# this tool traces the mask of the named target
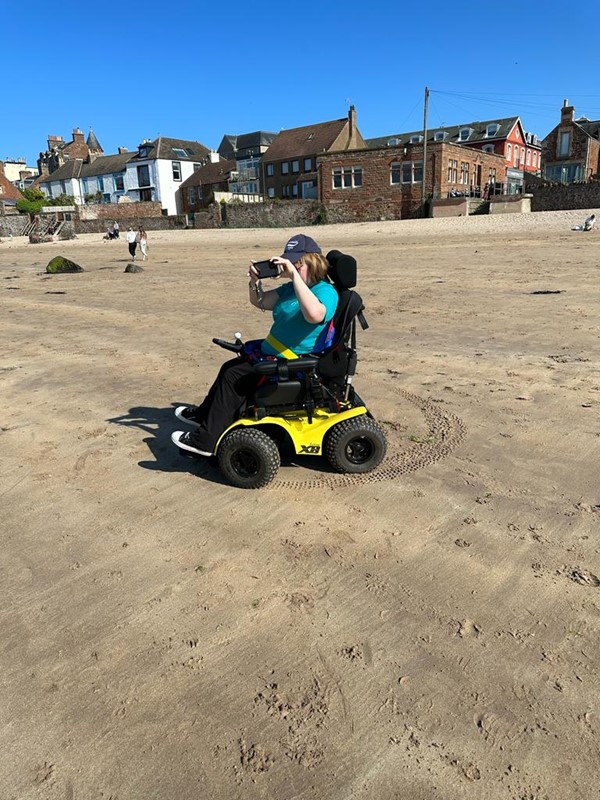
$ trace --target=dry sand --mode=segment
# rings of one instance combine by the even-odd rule
[[[359,336],[358,390],[388,432],[390,456],[374,474],[358,479],[334,475],[320,461],[285,463],[272,487],[251,493],[227,486],[211,463],[183,457],[170,442],[175,404],[199,400],[226,354],[210,341],[240,329],[248,339],[265,333],[269,319],[246,303],[247,260],[278,253],[291,230],[150,232],[150,257],[142,274],[124,274],[128,245],[89,234],[69,242],[33,246],[17,239],[0,245],[2,571],[0,798],[65,800],[349,800],[354,797],[381,800],[587,800],[596,796],[599,759],[600,490],[597,483],[600,442],[600,234],[570,232],[589,212],[574,212],[331,226],[313,230],[323,247],[351,251],[359,261],[359,283],[371,328]],[[81,275],[46,276],[45,265],[61,253],[86,267]]]

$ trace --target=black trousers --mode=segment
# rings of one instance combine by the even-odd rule
[[[135,259],[135,255],[137,246],[137,242],[133,241],[135,242],[129,242],[128,245],[130,255]]]
[[[203,450],[213,452],[219,437],[228,426],[234,422],[236,415],[243,407],[248,397],[252,395],[256,387],[260,376],[254,373],[252,363],[238,358],[223,363],[216,379],[205,398],[198,408],[194,416],[200,427],[191,432],[190,437],[194,445]]]

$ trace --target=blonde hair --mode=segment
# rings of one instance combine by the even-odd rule
[[[322,254],[312,253],[307,253],[302,257],[302,261],[307,267],[308,285],[315,284],[325,279],[329,270],[329,264],[327,260]]]

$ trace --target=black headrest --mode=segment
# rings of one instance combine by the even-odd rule
[[[330,279],[338,290],[353,288],[356,284],[357,280],[357,263],[355,258],[336,250],[331,250],[326,257],[330,265],[329,274]]]

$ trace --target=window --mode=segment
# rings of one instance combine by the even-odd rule
[[[422,161],[418,161],[414,162],[410,161],[402,162],[401,169],[402,173],[401,180],[402,184],[408,184],[421,183],[423,175],[422,166]]]
[[[281,165],[281,173],[282,175],[287,174],[289,174],[289,162],[282,162]]]
[[[274,198],[275,196],[275,190],[273,187],[269,187],[267,193],[269,198]]]
[[[172,173],[174,181],[182,181],[181,170],[181,162],[177,161],[172,161]]]
[[[332,170],[333,184],[333,189],[357,188],[362,187],[362,167],[339,167]]]
[[[531,164],[531,150],[528,148],[526,152],[526,163],[529,167]]]
[[[172,150],[177,157],[182,158],[187,158],[189,154],[187,150],[182,148],[176,147],[172,147]]]
[[[115,175],[114,177],[115,191],[124,191],[124,176],[120,175]]]
[[[491,123],[487,125],[486,130],[486,137],[491,137],[495,136],[498,131],[500,127],[498,123]]]
[[[390,166],[390,181],[391,185],[396,185],[401,183],[401,178],[402,168],[401,164],[397,162],[393,162]]]
[[[97,181],[98,191],[100,192],[104,192],[104,181],[103,177],[99,176],[97,177]]]
[[[266,165],[266,175],[270,177],[274,176],[274,164],[270,163]]]
[[[460,183],[465,185],[469,185],[469,162],[461,162],[461,170]]]
[[[49,183],[47,186],[48,197],[51,198],[53,197],[52,185]]]
[[[506,152],[506,157],[509,162],[511,161],[512,157],[512,144],[508,142]]]
[[[434,141],[443,141],[447,135],[445,131],[436,131],[434,135]]]
[[[296,184],[295,183],[292,187],[292,193],[293,197],[297,198],[298,196],[298,185]]]
[[[564,131],[559,133],[559,137],[558,156],[568,156],[570,152],[570,131]]]
[[[199,163],[194,163],[193,166],[193,171],[195,172],[199,170],[200,170],[202,165]]]
[[[150,146],[140,146],[139,149],[139,157],[143,158],[147,157],[150,151]]]
[[[523,146],[521,149],[521,166],[524,166],[525,164],[525,149]]]
[[[137,167],[138,187],[149,187],[150,183],[149,166],[147,165],[142,165]]]
[[[494,153],[495,149],[493,144],[487,144],[482,147],[482,151],[488,153]]]
[[[188,187],[187,193],[188,197],[188,204],[190,205],[194,205],[196,201],[196,196],[195,187]]]
[[[282,188],[282,196],[283,198],[287,198],[291,196],[291,190],[289,185],[284,185]]]
[[[387,142],[387,146],[396,146],[400,144],[400,139],[396,137],[392,137],[394,138],[390,138]]]
[[[296,160],[292,161],[292,172],[295,173],[299,173],[300,170],[299,165],[299,160]]]
[[[514,148],[514,154],[513,165],[516,169],[519,165],[519,148],[516,144]]]
[[[82,190],[84,195],[85,195],[89,193],[88,183],[88,179],[84,178],[83,180],[82,178]]]
[[[533,151],[532,154],[532,165],[534,168],[537,167],[537,155],[536,151]]]
[[[304,170],[307,171],[311,171],[312,167],[312,158],[305,158],[304,161]]]
[[[467,141],[471,133],[471,129],[469,128],[464,128],[459,130],[458,139],[460,141]]]
[[[60,183],[60,187],[61,193],[62,195],[66,195],[67,193],[65,180],[61,180]]]
[[[448,164],[448,175],[447,177],[448,183],[453,183],[453,184],[457,183],[458,175],[458,161],[453,159],[449,159]]]
[[[412,136],[411,136],[409,141],[412,145],[413,144],[419,143],[423,141],[423,136],[421,135],[414,135]]]

